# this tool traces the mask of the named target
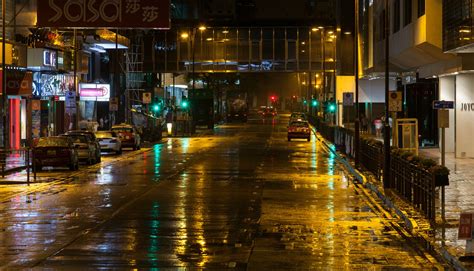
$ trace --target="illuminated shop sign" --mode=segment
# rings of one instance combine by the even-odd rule
[[[43,65],[49,67],[55,67],[57,62],[57,53],[54,51],[49,50],[45,50],[43,53]]]
[[[108,102],[110,98],[110,84],[91,84],[81,83],[80,85],[79,83],[79,88],[80,100],[85,101],[106,101]]]
[[[7,94],[10,95],[31,95],[32,91],[32,73],[30,72],[19,70],[7,70],[7,80],[6,78]],[[3,71],[0,71],[0,83],[3,77]],[[3,94],[1,83],[0,85],[0,94]]]
[[[33,72],[33,95],[36,97],[64,96],[69,90],[73,90],[74,82],[74,76],[67,74],[51,74],[39,72]]]
[[[74,27],[78,28],[85,27],[90,28],[99,27],[122,28],[155,28],[170,29],[170,0],[104,0],[100,1],[94,0],[41,0],[42,4],[38,6],[38,26],[43,27]]]

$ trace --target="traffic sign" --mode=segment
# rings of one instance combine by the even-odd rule
[[[109,111],[118,111],[118,98],[110,98],[109,105]]]
[[[400,91],[391,91],[389,95],[389,111],[392,112],[400,112],[403,110],[402,97],[402,92]]]
[[[437,110],[440,109],[454,109],[454,101],[446,101],[443,100],[439,101],[433,101],[433,109]]]
[[[70,108],[75,109],[76,107],[76,92],[74,91],[67,91],[65,95],[65,106],[66,108]]]
[[[152,94],[149,92],[144,92],[142,96],[142,100],[143,104],[151,104],[152,100]]]
[[[343,95],[343,106],[353,106],[354,104],[354,94],[351,92],[344,92]]]

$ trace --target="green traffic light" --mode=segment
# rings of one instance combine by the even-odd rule
[[[330,104],[329,107],[329,111],[331,112],[335,112],[336,108],[336,105],[334,104]]]
[[[154,104],[153,109],[155,112],[160,110],[160,106],[159,105],[155,105]]]
[[[302,102],[305,104],[307,104],[307,101],[305,100]]]
[[[318,106],[318,101],[317,100],[313,100],[312,102],[312,106],[314,107]]]
[[[187,101],[183,101],[182,103],[182,107],[185,108],[189,107],[188,106],[188,102]]]

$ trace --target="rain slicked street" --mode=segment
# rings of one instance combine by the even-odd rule
[[[108,157],[99,165],[81,168],[77,173],[44,170],[38,176],[42,183],[29,186],[19,185],[2,185],[0,235],[0,269],[39,268],[77,270],[85,268],[122,269],[198,269],[233,270],[384,269],[436,269],[444,266],[407,232],[362,188],[352,182],[352,177],[329,150],[313,134],[310,142],[296,140],[288,142],[286,136],[287,117],[270,121],[250,121],[246,124],[229,124],[220,126],[212,133],[190,138],[168,138],[152,147],[129,153],[122,158]]]

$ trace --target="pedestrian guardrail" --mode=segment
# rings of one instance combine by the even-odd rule
[[[2,178],[5,178],[6,173],[15,170],[22,169],[26,169],[27,173],[27,182],[31,181],[30,180],[30,173],[32,157],[32,153],[30,148],[10,149],[0,148],[0,167]]]
[[[390,176],[390,186],[397,191],[398,194],[413,205],[417,209],[421,211],[428,219],[435,220],[435,178],[433,174],[420,166],[415,165],[404,159],[397,156],[391,157]]]
[[[397,194],[410,203],[430,220],[435,222],[435,200],[436,196],[435,187],[435,176],[429,171],[418,165],[414,164],[407,160],[397,156],[392,156],[390,169],[390,186]],[[309,121],[326,140],[333,142],[337,150],[345,154],[350,158],[354,158],[355,153],[354,146],[354,131],[346,128],[335,126],[325,122],[318,118],[310,117]],[[360,143],[360,163],[362,167],[374,174],[377,180],[381,181],[384,169],[384,158],[383,143],[375,139],[367,138],[361,138]]]

